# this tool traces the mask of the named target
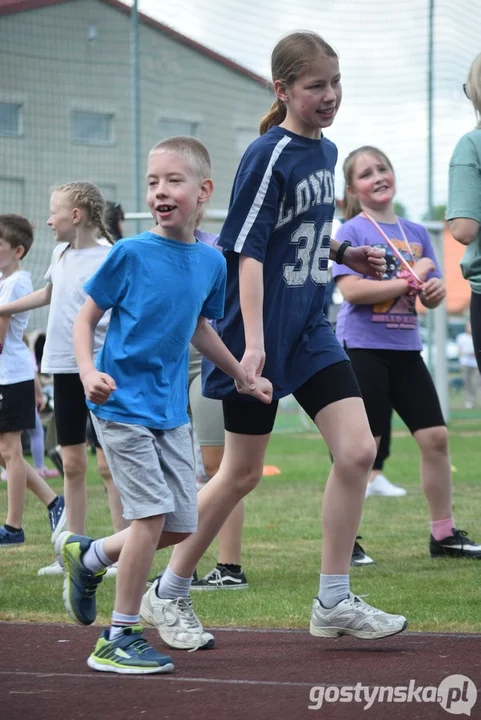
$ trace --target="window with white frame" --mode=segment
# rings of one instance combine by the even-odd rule
[[[0,102],[0,136],[9,137],[17,137],[22,135],[22,105],[18,103],[14,103]]]
[[[90,145],[112,145],[114,142],[114,114],[108,113],[93,112],[74,110],[72,113],[72,138],[75,143]]]
[[[168,118],[161,118],[160,123],[160,138],[163,139],[170,137],[179,136],[179,135],[197,137],[199,122],[182,119]]]

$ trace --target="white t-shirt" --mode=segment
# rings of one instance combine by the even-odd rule
[[[41,372],[47,374],[70,374],[79,373],[74,354],[72,330],[76,317],[87,296],[83,288],[84,283],[92,276],[104,261],[112,246],[99,245],[83,249],[70,248],[67,243],[63,243],[54,248],[50,266],[44,279],[52,284],[52,293],[46,335],[46,340],[42,359]],[[103,344],[110,317],[110,310],[102,318],[96,328],[94,339],[94,357]]]
[[[34,372],[28,347],[23,341],[23,335],[28,323],[30,312],[24,312],[11,316],[9,325],[4,344],[3,352],[0,356],[0,385],[9,385],[34,379]],[[0,276],[0,304],[11,302],[31,293],[33,289],[30,273],[19,270],[4,278]]]
[[[474,348],[472,336],[470,333],[465,332],[458,335],[456,339],[456,343],[459,351],[459,361],[461,366],[470,367],[477,367],[477,365]]]

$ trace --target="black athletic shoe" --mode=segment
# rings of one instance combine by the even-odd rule
[[[161,578],[164,572],[164,570],[163,570],[157,575],[147,580],[146,586],[149,587],[157,580]],[[198,579],[197,570],[195,570],[193,576],[193,582],[196,582]]]
[[[199,580],[193,580],[191,588],[192,591],[199,590],[217,590],[226,589],[230,590],[247,589],[248,583],[245,575],[242,571],[238,573],[232,572],[223,566],[218,566],[211,571],[204,577]]]
[[[477,559],[481,559],[481,546],[469,539],[466,532],[453,528],[453,535],[445,538],[439,541],[435,540],[433,536],[430,536],[429,550],[432,558],[449,557],[456,557]]]
[[[64,476],[64,472],[63,463],[60,452],[56,447],[49,451],[48,454],[49,457],[61,475]]]
[[[351,566],[361,566],[365,565],[374,564],[374,560],[366,555],[361,545],[357,541],[358,539],[362,539],[361,536],[357,536],[352,553],[351,560]]]

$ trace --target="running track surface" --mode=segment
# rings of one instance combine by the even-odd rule
[[[300,720],[307,718],[354,720],[361,718],[368,720],[435,720],[454,717],[436,702],[376,703],[364,711],[364,703],[324,703],[319,710],[308,710],[311,686],[354,686],[358,683],[368,686],[407,686],[412,679],[419,686],[437,686],[447,675],[467,675],[475,684],[479,692],[470,717],[481,718],[481,635],[420,634],[410,633],[371,643],[347,638],[328,640],[312,638],[306,631],[216,629],[216,649],[193,652],[170,651],[177,667],[173,675],[123,676],[90,670],[85,661],[99,635],[99,628],[67,625],[0,623],[0,718],[7,720],[118,720]],[[145,636],[158,648],[162,644],[154,629],[148,629]]]

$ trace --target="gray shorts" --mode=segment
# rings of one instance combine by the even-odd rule
[[[224,446],[225,440],[224,421],[221,401],[207,398],[202,395],[201,371],[201,355],[191,344],[190,348],[189,365],[189,411],[197,436],[200,446]]]
[[[146,518],[158,515],[166,515],[164,531],[192,534],[197,529],[197,495],[190,423],[174,429],[161,431],[141,426],[108,421],[91,414],[92,421],[105,454],[116,487],[120,495],[125,519],[130,520]]]

